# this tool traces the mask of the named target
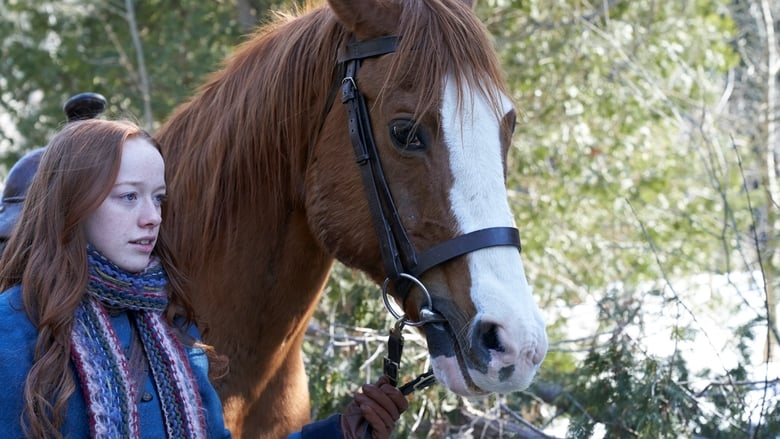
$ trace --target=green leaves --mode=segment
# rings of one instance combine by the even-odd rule
[[[43,144],[65,119],[61,106],[67,98],[79,92],[92,91],[103,94],[109,101],[108,116],[129,118],[142,121],[148,116],[154,121],[151,131],[171,112],[172,108],[190,96],[208,73],[217,69],[224,56],[240,41],[241,33],[235,19],[235,6],[224,2],[206,3],[194,1],[164,2],[157,0],[138,2],[31,1],[9,3],[0,18],[0,77],[4,83],[0,102],[11,123],[0,127],[0,143],[20,152]],[[131,5],[136,19],[134,28],[128,20],[127,5]],[[144,104],[145,92],[150,94],[151,114],[147,115]],[[139,50],[143,53],[145,71],[141,69],[138,60]],[[142,77],[148,78],[149,89],[144,91]],[[140,36],[140,46],[134,43],[132,33]],[[13,125],[19,134],[14,136]]]

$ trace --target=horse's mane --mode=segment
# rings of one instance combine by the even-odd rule
[[[213,73],[190,100],[177,108],[157,133],[166,161],[170,191],[164,229],[171,237],[183,260],[189,261],[194,269],[202,268],[217,243],[222,249],[238,244],[245,238],[238,231],[250,221],[276,225],[290,211],[303,205],[302,189],[297,181],[304,169],[310,143],[316,138],[337,73],[336,61],[339,47],[347,38],[348,34],[327,6],[318,6],[294,15],[279,15],[269,24],[260,28],[227,59],[220,70]],[[484,92],[498,109],[498,92],[505,92],[503,76],[488,35],[481,23],[461,0],[407,0],[404,4],[399,23],[400,44],[393,59],[386,91],[402,83],[420,88],[417,115],[429,110],[439,96],[442,80],[449,71],[459,83],[464,82]],[[487,86],[499,84],[498,91]]]
[[[389,76],[395,82],[387,85],[388,90],[402,81],[410,80],[419,86],[418,92],[420,96],[415,114],[419,115],[428,110],[436,102],[441,91],[441,82],[449,72],[457,82],[459,92],[465,84],[471,89],[480,91],[489,98],[498,114],[500,110],[500,94],[507,92],[501,67],[487,31],[465,2],[461,0],[404,0],[404,9],[400,19],[398,34],[402,37]]]

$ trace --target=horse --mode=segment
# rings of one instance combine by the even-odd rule
[[[401,310],[400,317],[426,335],[434,377],[449,390],[466,397],[526,389],[548,350],[545,326],[526,279],[519,249],[520,244],[506,189],[507,155],[515,125],[515,112],[492,41],[469,0],[330,0],[287,15],[282,14],[241,42],[187,101],[180,104],[156,132],[166,163],[168,191],[161,234],[178,256],[181,271],[191,282],[193,308],[206,326],[204,341],[229,358],[229,373],[216,385],[224,404],[225,420],[235,437],[282,437],[310,420],[310,404],[301,348],[307,326],[335,261],[366,273]]]

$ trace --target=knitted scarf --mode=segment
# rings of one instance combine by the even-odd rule
[[[163,315],[167,305],[167,274],[155,258],[142,273],[132,274],[119,268],[92,247],[88,247],[89,275],[88,287],[83,301],[76,312],[72,337],[72,355],[85,396],[92,438],[137,438],[141,436],[137,405],[138,383],[132,378],[128,365],[128,357],[114,331],[106,307],[126,311],[137,331],[161,404],[167,438],[198,438],[207,436],[201,401],[188,358],[181,344]]]

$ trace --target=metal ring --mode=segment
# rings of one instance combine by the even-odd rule
[[[343,77],[341,84],[342,86],[346,84],[345,83],[349,82],[352,84],[352,88],[356,90],[357,90],[357,86],[356,82],[352,76],[348,76],[344,78]]]
[[[413,322],[407,319],[405,314],[400,314],[391,307],[388,297],[388,288],[391,281],[390,277],[385,279],[382,289],[382,296],[386,307],[391,314],[398,320],[403,320],[403,324],[408,326],[417,327],[421,326],[432,321],[428,319],[424,319],[417,322]],[[427,300],[427,307],[421,307],[421,311],[427,309],[432,314],[439,315],[433,311],[432,299],[427,289],[421,281],[412,275],[405,273],[400,273],[399,276],[407,279],[416,284],[424,294]]]

